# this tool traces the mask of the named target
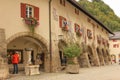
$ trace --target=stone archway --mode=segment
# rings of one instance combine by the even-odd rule
[[[107,64],[107,55],[105,50],[103,48],[102,50],[102,54],[104,59],[104,63]]]
[[[107,60],[107,64],[110,64],[111,62],[111,58],[108,50],[106,50]]]
[[[100,63],[100,65],[104,65],[104,61],[103,56],[99,48],[97,46],[97,52]]]
[[[67,47],[67,43],[63,40],[61,40],[58,42],[59,54],[61,66],[66,66],[67,62],[66,56],[64,56],[63,50],[66,45]]]
[[[91,66],[95,66],[95,60],[94,62],[95,58],[94,60],[94,54],[92,48],[93,47],[88,46],[88,56],[89,62]]]
[[[31,51],[30,56],[31,54],[32,59],[31,57],[31,63],[33,59],[33,63],[30,64],[34,64],[41,64],[39,65],[44,67],[44,71],[47,72],[51,71],[50,70],[50,69],[49,65],[50,67],[49,53],[48,55],[49,51],[48,52],[49,48],[47,40],[46,40],[41,36],[38,34],[32,34],[28,32],[21,32],[19,33],[18,33],[14,35],[7,39],[7,43],[8,53],[9,55],[9,51],[15,50],[20,51],[21,54],[24,53],[23,56],[24,60],[23,58],[23,63],[21,63],[20,67],[22,64],[26,64],[26,61],[27,57],[25,57],[27,52],[27,51]],[[37,62],[37,55],[42,56],[38,59],[42,59],[42,63],[39,63],[41,61],[38,61],[38,63]],[[16,44],[18,45],[13,45]]]

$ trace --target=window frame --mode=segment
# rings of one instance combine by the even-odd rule
[[[26,5],[26,18],[34,17],[34,7],[29,5]],[[31,11],[30,9],[31,7]]]

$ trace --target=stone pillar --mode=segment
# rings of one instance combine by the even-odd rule
[[[102,63],[102,65],[105,65],[104,57],[101,49],[100,51]]]
[[[92,48],[94,58],[94,62],[95,66],[100,66],[100,62],[98,56],[96,49],[97,48]]]
[[[51,68],[51,72],[57,72],[61,70],[60,59],[58,45],[58,43],[53,43],[52,46],[52,57]]]
[[[7,61],[7,45],[5,41],[5,33],[4,29],[0,29],[0,80],[8,77],[9,73],[9,71]]]
[[[88,57],[88,53],[87,52],[83,52],[85,53],[82,53],[78,59],[80,66],[81,67],[90,67],[90,65]]]

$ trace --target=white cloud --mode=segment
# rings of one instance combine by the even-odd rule
[[[75,0],[78,1],[80,0]]]
[[[120,17],[120,10],[119,6],[120,4],[120,0],[102,0],[113,9],[116,15]]]

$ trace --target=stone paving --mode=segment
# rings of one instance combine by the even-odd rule
[[[14,75],[10,75],[10,78],[6,80],[120,80],[120,65],[118,64],[114,64],[112,65],[103,66],[99,67],[85,68],[80,68],[80,73],[78,74],[67,74],[65,71],[56,73],[41,73],[40,75],[26,76],[23,74]]]

